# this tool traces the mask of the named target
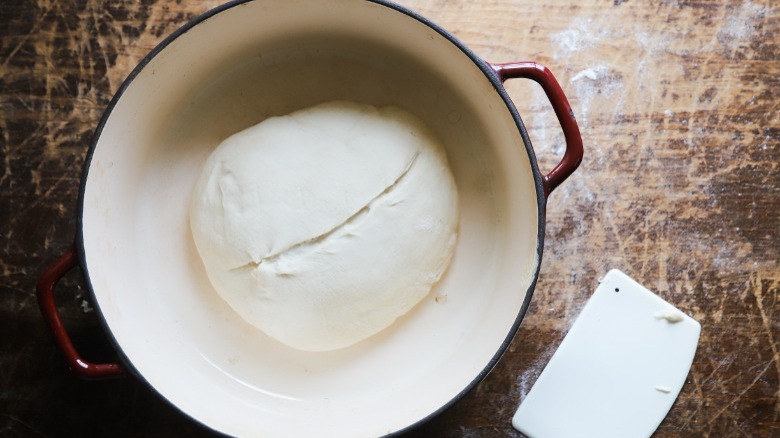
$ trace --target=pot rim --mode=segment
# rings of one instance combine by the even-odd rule
[[[413,429],[429,421],[440,414],[466,395],[490,373],[510,345],[528,309],[538,279],[543,254],[546,206],[546,195],[543,180],[529,136],[517,110],[504,87],[501,79],[493,67],[472,51],[451,33],[418,13],[388,0],[355,0],[376,4],[402,14],[426,26],[443,37],[456,47],[479,68],[499,95],[513,119],[522,139],[530,164],[536,193],[537,215],[537,243],[535,265],[532,278],[517,316],[500,346],[491,359],[475,378],[453,397],[428,415],[386,436],[396,436]],[[129,86],[151,61],[175,40],[209,18],[232,8],[260,0],[232,0],[207,11],[191,19],[166,37],[144,56],[128,75],[107,105],[94,132],[83,165],[78,195],[77,218],[77,227],[74,247],[85,278],[86,285],[103,329],[115,350],[123,368],[176,410],[203,427],[223,435],[225,434],[214,429],[188,414],[161,393],[138,372],[111,331],[96,299],[88,268],[84,243],[84,196],[92,160],[103,130],[115,107]]]

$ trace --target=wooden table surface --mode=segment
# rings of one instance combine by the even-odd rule
[[[586,155],[581,167],[549,199],[544,261],[531,307],[507,353],[488,377],[454,406],[407,436],[495,437],[518,436],[509,420],[605,272],[618,267],[702,323],[702,334],[693,366],[682,392],[655,436],[780,437],[780,384],[779,333],[780,245],[780,6],[769,1],[650,1],[408,0],[400,2],[454,33],[478,55],[491,62],[534,60],[547,65],[556,75],[570,99],[583,134]],[[0,269],[0,436],[204,436],[210,435],[133,379],[85,382],[70,375],[41,319],[34,294],[36,277],[73,242],[81,167],[94,129],[109,100],[136,63],[171,31],[220,2],[23,0],[0,5]],[[515,79],[507,86],[528,128],[542,169],[549,169],[560,159],[562,136],[542,93],[532,84]],[[64,319],[79,347],[94,358],[111,357],[94,312],[83,312],[84,300],[89,298],[78,270],[68,275],[58,293]]]

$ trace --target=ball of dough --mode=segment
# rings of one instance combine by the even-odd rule
[[[279,341],[300,350],[323,351],[347,347],[386,328],[425,297],[446,270],[455,248],[458,220],[457,191],[443,148],[432,132],[416,117],[396,107],[379,108],[350,102],[328,102],[281,117],[272,117],[226,139],[209,157],[196,184],[190,210],[191,232],[211,283],[222,298],[247,321]]]

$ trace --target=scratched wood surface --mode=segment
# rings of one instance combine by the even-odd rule
[[[447,28],[482,57],[494,63],[532,59],[550,66],[567,92],[582,130],[587,155],[580,169],[550,197],[543,267],[531,308],[506,355],[491,374],[463,400],[407,436],[493,437],[518,436],[509,423],[512,415],[606,270],[620,268],[701,322],[703,331],[693,367],[681,394],[655,436],[780,437],[780,370],[779,349],[780,229],[780,6],[769,1],[652,1],[408,0],[400,2]],[[188,19],[217,5],[218,1],[189,2],[156,0],[82,1],[30,0],[0,3],[0,360],[0,436],[205,436],[210,435],[132,378],[89,383],[70,376],[46,332],[34,298],[34,284],[42,269],[68,247],[74,236],[80,170],[94,127],[114,92],[143,55]],[[514,81],[507,84],[530,132],[542,169],[550,169],[560,158],[562,137],[540,90],[526,82]],[[66,324],[85,355],[98,359],[112,357],[78,272],[68,274],[58,295]]]

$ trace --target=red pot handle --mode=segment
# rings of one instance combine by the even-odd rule
[[[37,284],[37,296],[40,309],[48,326],[54,337],[55,343],[67,362],[72,372],[80,377],[89,378],[104,378],[120,376],[124,374],[122,367],[117,363],[108,363],[98,364],[92,363],[82,358],[75,349],[67,332],[63,325],[54,300],[54,289],[59,280],[69,271],[78,265],[78,260],[75,250],[71,247],[44,271]]]
[[[520,78],[530,79],[540,84],[551,103],[563,131],[566,143],[566,150],[562,159],[547,175],[543,175],[542,180],[546,197],[577,169],[582,160],[583,154],[583,148],[581,135],[570,105],[559,84],[549,69],[544,66],[534,62],[518,62],[520,63],[490,64],[500,80],[504,83],[507,79]]]

